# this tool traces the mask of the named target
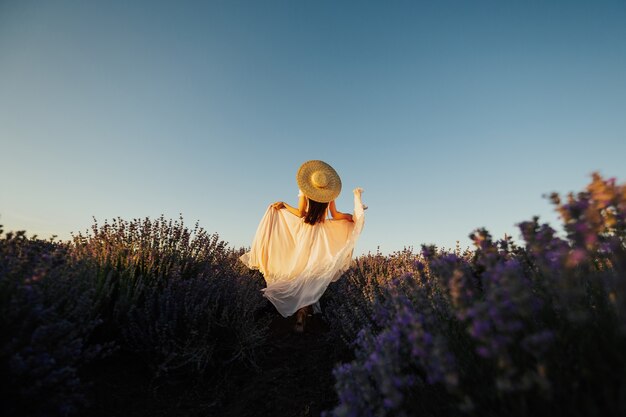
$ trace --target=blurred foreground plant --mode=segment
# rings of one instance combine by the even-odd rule
[[[494,242],[487,230],[479,229],[471,235],[475,245],[473,253],[452,253],[425,246],[420,254],[403,253],[401,257],[361,257],[342,285],[332,286],[327,315],[338,321],[336,327],[355,347],[355,361],[335,367],[336,389],[341,403],[325,416],[500,415],[524,416],[543,413],[577,415],[626,415],[626,318],[624,307],[626,273],[626,187],[594,174],[592,182],[583,193],[569,195],[566,204],[555,194],[551,198],[562,218],[567,236],[561,239],[547,224],[539,224],[537,218],[519,224],[524,244],[520,248],[508,238]],[[394,268],[400,258],[401,268]]]

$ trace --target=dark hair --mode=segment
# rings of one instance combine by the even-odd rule
[[[304,222],[313,225],[324,220],[325,218],[329,203],[323,203],[308,199],[309,203],[308,210],[305,215]]]

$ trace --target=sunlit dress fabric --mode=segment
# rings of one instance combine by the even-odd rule
[[[359,193],[355,193],[353,221],[327,219],[314,225],[308,224],[285,208],[279,209],[268,207],[257,229],[250,251],[240,257],[241,261],[251,269],[258,269],[264,276],[267,286],[261,290],[263,294],[276,308],[283,317],[288,317],[302,307],[313,305],[315,312],[321,312],[319,300],[330,283],[338,280],[350,265],[353,251],[364,224],[364,207]]]

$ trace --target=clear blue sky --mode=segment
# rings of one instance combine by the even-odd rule
[[[592,171],[626,182],[626,3],[622,1],[489,1],[197,1],[0,1],[0,5],[0,222],[6,230],[27,230],[29,235],[70,237],[70,231],[85,231],[93,220],[182,215],[190,227],[196,222],[236,247],[249,245],[266,206],[276,200],[297,203],[296,169],[307,159],[322,159],[336,167],[345,188],[337,201],[339,210],[352,211],[351,189],[361,185],[369,208],[357,253],[380,250],[385,253],[428,242],[452,248],[457,240],[468,246],[467,234],[483,225],[499,238],[506,232],[517,237],[516,223],[536,215],[553,224],[557,219],[543,193],[577,191],[588,183]]]

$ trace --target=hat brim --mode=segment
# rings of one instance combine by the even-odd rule
[[[334,169],[328,164],[319,160],[311,160],[302,164],[299,169],[296,176],[298,185],[306,197],[312,200],[324,203],[331,202],[340,194],[342,185],[340,177]],[[322,170],[328,181],[326,187],[317,187],[313,184],[312,177],[314,173]]]

